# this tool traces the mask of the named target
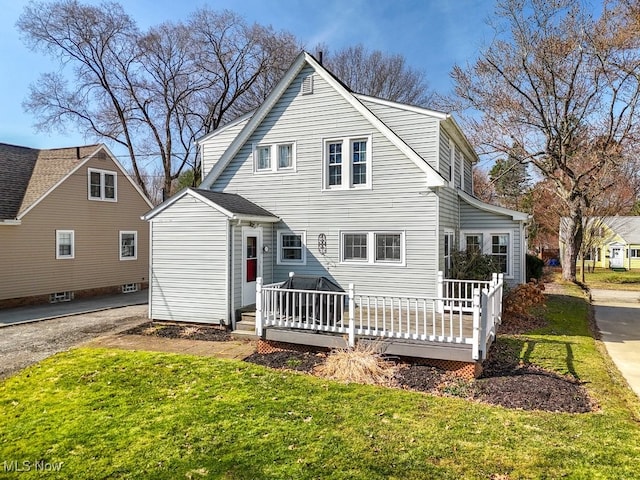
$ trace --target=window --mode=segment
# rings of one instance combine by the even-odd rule
[[[400,234],[375,234],[376,256],[375,258],[376,262],[392,262],[397,263],[401,262],[401,238]]]
[[[293,144],[283,144],[278,146],[278,169],[284,169],[293,168]]]
[[[476,252],[480,254],[490,255],[496,262],[498,273],[503,273],[507,276],[513,275],[510,257],[512,250],[511,243],[512,239],[510,233],[487,231],[482,232],[461,232],[462,243],[460,247],[468,252]]]
[[[116,172],[92,169],[88,169],[89,199],[93,200],[112,201],[117,201],[117,176]]]
[[[506,273],[508,270],[508,247],[509,239],[508,235],[500,234],[498,235],[492,235],[491,237],[492,239],[491,254],[497,264],[499,269],[498,273]]]
[[[329,156],[328,160],[329,178],[329,186],[335,186],[342,185],[342,143],[330,143],[328,147],[329,147]]]
[[[295,171],[295,142],[282,143],[269,145],[259,145],[254,148],[254,171],[257,173],[269,173],[281,171]]]
[[[325,156],[324,189],[365,188],[370,188],[371,184],[371,136],[363,138],[347,138],[334,140],[330,140],[325,143]]]
[[[345,233],[343,236],[343,261],[368,261],[367,242],[367,233]]]
[[[256,170],[271,170],[271,148],[268,146],[261,146],[256,149],[257,155],[257,163]]]
[[[629,258],[640,258],[640,249],[634,248],[632,248],[630,249]]]
[[[454,242],[454,236],[453,232],[444,232],[444,275],[448,278],[452,265],[452,257]]]
[[[352,181],[353,185],[361,185],[366,184],[366,168],[367,164],[366,157],[366,141],[359,140],[352,142]]]
[[[297,233],[280,231],[278,234],[278,264],[306,264],[305,241],[306,243],[305,233]]]
[[[74,230],[56,230],[56,259],[73,259],[75,254],[74,243]]]
[[[137,231],[120,231],[120,242],[119,240],[120,248],[120,260],[137,260]]]
[[[482,235],[474,234],[470,235],[466,235],[466,251],[469,253],[482,253]]]

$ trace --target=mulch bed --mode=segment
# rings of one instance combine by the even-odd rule
[[[492,347],[481,377],[472,381],[464,380],[444,370],[415,361],[408,362],[401,359],[391,359],[399,364],[395,380],[397,387],[436,395],[461,397],[508,408],[557,412],[584,413],[597,409],[580,382],[571,377],[564,377],[531,364],[520,364],[517,350],[499,338]],[[167,338],[184,338],[209,341],[230,341],[233,337],[226,331],[216,327],[199,325],[168,324],[156,322],[147,322],[123,333],[128,334],[149,335]],[[312,374],[316,368],[324,362],[327,354],[289,351],[282,351],[266,354],[253,353],[245,361],[276,369],[290,370]],[[539,319],[522,317],[509,326],[509,333],[515,334],[545,325]]]

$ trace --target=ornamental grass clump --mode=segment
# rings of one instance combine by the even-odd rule
[[[360,342],[354,348],[336,349],[327,355],[324,363],[315,368],[315,373],[322,377],[347,383],[355,383],[388,386],[397,386],[396,374],[399,367],[393,362],[387,360],[383,357],[379,343],[371,342],[372,343]]]

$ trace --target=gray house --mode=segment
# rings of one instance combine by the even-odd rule
[[[473,197],[472,168],[477,156],[452,117],[448,114],[353,93],[305,51],[295,61],[263,105],[199,140],[204,177],[200,189],[185,189],[143,216],[150,222],[151,253],[149,314],[152,319],[234,325],[237,310],[256,303],[256,279],[268,285],[288,279],[290,273],[326,276],[347,291],[349,285],[373,295],[436,296],[438,271],[446,271],[454,249],[476,248],[499,259],[506,283],[524,282],[527,215],[484,203]]]

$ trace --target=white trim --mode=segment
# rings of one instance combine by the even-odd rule
[[[339,233],[339,263],[346,265],[372,265],[381,266],[406,267],[406,230],[341,230]],[[377,250],[376,239],[376,235],[400,235],[400,261],[380,261],[376,260]],[[344,236],[349,234],[364,234],[367,238],[367,260],[344,260]]]
[[[483,202],[474,197],[473,197],[461,190],[457,190],[458,196],[468,204],[481,210],[510,217],[515,221],[526,222],[529,218],[528,214],[489,204]]]
[[[373,147],[372,134],[354,135],[346,137],[328,137],[323,139],[322,148],[323,167],[322,176],[322,191],[361,189],[368,190],[372,189],[373,155]],[[359,141],[365,141],[366,145],[366,182],[362,184],[353,184],[353,144]],[[329,157],[328,144],[342,144],[342,180],[340,185],[329,185]]]
[[[364,94],[354,93],[353,96],[360,100],[368,101],[374,103],[386,106],[433,117],[439,120],[444,120],[449,118],[449,113],[438,111],[412,105],[400,103],[375,97],[369,96]]]
[[[117,202],[118,194],[118,177],[117,172],[109,170],[94,168],[87,168],[88,191],[87,194],[88,200],[92,201]],[[91,190],[92,185],[91,180],[91,173],[98,173],[100,176],[100,196],[91,196]],[[105,192],[106,190],[106,176],[108,175],[113,176],[114,198],[107,198]]]
[[[11,226],[21,225],[21,220],[10,219],[6,219],[4,220],[0,220],[0,226],[4,225]]]
[[[259,175],[275,173],[296,173],[296,141],[284,141],[282,142],[266,143],[256,144],[252,146],[253,173]],[[279,164],[280,160],[279,155],[281,146],[287,146],[291,146],[291,167],[280,167]],[[269,148],[270,160],[270,164],[269,168],[258,169],[258,162],[259,158],[257,152],[261,148]]]
[[[74,259],[75,257],[75,230],[56,230],[55,255],[56,260],[61,260]],[[70,234],[70,255],[60,255],[59,250],[60,244],[61,246],[60,239],[60,234]]]
[[[353,107],[417,166],[426,176],[427,187],[445,186],[445,182],[440,174],[393,131],[374,114],[343,85],[329,73],[309,54],[303,51],[296,59],[280,81],[268,96],[266,100],[255,112],[251,119],[236,137],[222,156],[202,182],[200,188],[209,188],[215,181],[248,140],[253,133],[276,104],[304,66],[309,64],[319,76],[331,86]]]
[[[276,260],[278,265],[306,265],[306,252],[307,248],[306,235],[306,231],[277,230],[277,245]],[[282,235],[300,236],[301,240],[301,260],[287,260],[282,258]]]
[[[508,237],[507,252],[507,270],[504,274],[504,278],[514,279],[514,249],[513,245],[514,237],[514,231],[501,229],[494,230],[488,229],[462,229],[459,233],[460,237],[459,240],[460,250],[466,250],[466,236],[480,235],[482,243],[481,246],[481,253],[485,255],[493,255],[492,250],[492,236],[505,235]]]
[[[124,261],[137,260],[138,246],[138,231],[124,231],[120,230],[119,233],[119,260]],[[122,252],[122,246],[123,234],[134,234],[134,256],[129,256],[123,257]]]
[[[220,127],[196,140],[197,145],[203,142],[220,134],[244,121],[246,121],[255,113],[255,109],[254,109],[234,119]]]

